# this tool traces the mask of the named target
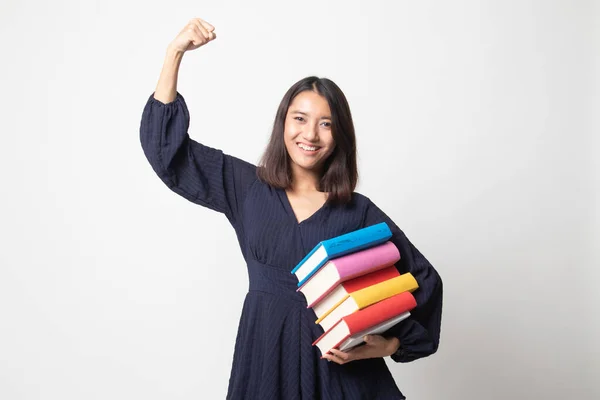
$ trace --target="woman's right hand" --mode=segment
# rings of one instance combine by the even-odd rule
[[[216,34],[214,31],[214,26],[199,18],[195,18],[190,20],[173,41],[169,44],[169,48],[182,53],[190,50],[194,50],[202,46],[216,38]]]

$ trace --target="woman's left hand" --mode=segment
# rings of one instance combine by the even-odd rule
[[[322,357],[339,364],[344,364],[356,360],[390,356],[398,350],[400,344],[398,339],[394,337],[387,339],[379,335],[367,335],[365,338],[365,344],[354,348],[346,352],[343,352],[336,349],[332,349],[330,354],[326,354]]]

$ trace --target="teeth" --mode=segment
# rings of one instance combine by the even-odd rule
[[[301,143],[299,143],[298,146],[303,149],[309,151],[314,151],[318,148],[316,147],[308,146]]]

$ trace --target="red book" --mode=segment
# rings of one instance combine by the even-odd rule
[[[329,353],[332,348],[338,348],[343,351],[347,350],[358,345],[363,342],[363,337],[368,334],[379,334],[384,332],[396,324],[410,315],[410,311],[416,307],[416,301],[411,292],[402,292],[344,317],[316,340],[313,345],[318,347],[322,355]]]

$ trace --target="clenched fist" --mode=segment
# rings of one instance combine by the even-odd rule
[[[169,44],[169,48],[176,51],[183,52],[196,49],[215,39],[216,35],[214,26],[199,18],[195,18],[190,20],[173,41]]]

